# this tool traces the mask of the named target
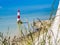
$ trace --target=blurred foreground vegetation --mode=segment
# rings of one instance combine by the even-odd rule
[[[38,40],[42,40],[38,43],[38,45],[45,45],[46,42],[46,37],[48,37],[48,42],[49,42],[49,45],[52,45],[52,43],[50,39],[51,39],[51,36],[47,33],[51,25],[51,24],[53,22],[52,20],[44,20],[42,21],[39,18],[38,21],[33,21],[33,24],[30,24],[28,23],[28,31],[26,30],[27,28],[24,27],[25,29],[26,34],[23,33],[22,29],[20,30],[20,33],[21,33],[20,37],[19,36],[17,37],[17,36],[13,36],[12,40],[10,36],[6,36],[6,37],[3,36],[3,33],[0,32],[0,45],[35,45],[36,42],[34,42],[36,38],[38,38]],[[43,35],[43,37],[40,39],[40,35]],[[32,31],[31,31],[31,27],[32,27]],[[60,40],[57,41],[60,42]],[[28,33],[28,32],[30,32]],[[48,35],[48,36],[47,35]]]

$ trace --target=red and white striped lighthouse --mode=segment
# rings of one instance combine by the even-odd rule
[[[18,36],[21,37],[21,29],[20,29],[22,22],[20,18],[20,10],[18,10],[17,15],[17,20],[18,28],[19,32],[18,30]]]
[[[17,21],[19,24],[20,20],[20,10],[18,10],[17,15]]]

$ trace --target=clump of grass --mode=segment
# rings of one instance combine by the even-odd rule
[[[32,27],[33,26],[28,24],[28,29],[26,27],[24,27],[25,29],[26,34],[23,33],[23,31],[22,31],[23,29],[21,29],[21,37],[18,37],[19,41],[16,41],[17,44],[19,42],[20,43],[20,45],[35,45],[36,42],[35,43],[33,43],[35,39],[38,37],[38,41],[39,41],[39,39],[42,40],[38,43],[38,45],[45,45],[46,44],[46,38],[49,38],[47,39],[48,40],[48,43],[49,45],[53,45],[51,40],[51,36],[48,34],[48,30],[50,27],[51,26],[51,22],[48,23],[48,22],[39,20],[40,23],[41,23],[40,28],[36,29],[36,31],[32,32],[30,27],[32,27],[33,30],[35,30],[35,29],[33,29],[34,27]],[[57,44],[60,43],[60,39],[58,41],[56,39]],[[42,39],[40,39],[40,36],[43,35]],[[3,45],[6,41],[4,41],[4,39],[3,40],[4,42],[3,42]],[[51,33],[54,33],[51,31]],[[27,31],[27,30],[29,30]],[[28,32],[29,31],[29,33]],[[54,35],[52,34],[52,35]],[[50,32],[49,32],[50,33]],[[58,35],[58,34],[57,34]],[[58,38],[58,37],[57,37]],[[17,40],[17,39],[16,39]],[[8,41],[8,40],[7,41]],[[12,42],[11,43],[12,43]]]

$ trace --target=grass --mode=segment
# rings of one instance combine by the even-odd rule
[[[29,25],[29,23],[28,23],[28,29],[24,25],[25,31],[27,35],[24,34],[23,31],[22,31],[23,29],[20,30],[21,33],[21,37],[18,37],[18,41],[15,41],[16,44],[18,44],[18,45],[35,45],[35,43],[33,43],[34,41],[38,37],[38,40],[39,40],[39,37],[40,35],[43,35],[42,39],[40,39],[41,41],[38,43],[38,45],[45,45],[46,44],[46,36],[48,39],[47,39],[48,40],[48,43],[49,45],[53,45],[51,40],[51,36],[48,34],[48,29],[50,28],[52,21],[48,20],[48,21],[45,20],[45,21],[40,21],[40,20],[39,21],[41,23],[40,28],[36,29],[36,31],[34,30],[35,22],[33,26],[33,28],[31,24]],[[4,36],[2,36],[3,39],[2,40],[1,42],[2,42],[2,45],[4,44],[3,41],[7,43],[10,43],[8,42],[8,39],[4,40],[4,38],[3,38]],[[58,41],[56,39],[57,45],[58,45],[58,43],[60,43],[60,39]],[[34,32],[32,32],[30,27],[32,27],[32,29]],[[10,41],[12,44],[14,41]],[[28,31],[29,31],[29,34],[28,34]],[[27,30],[29,30],[27,31]],[[16,39],[17,40],[17,38]],[[60,27],[60,26],[59,26]],[[52,31],[51,31],[52,32]],[[58,37],[57,37],[58,38]],[[13,40],[13,39],[12,39]],[[7,41],[6,41],[7,40]]]
[[[23,36],[23,38],[21,37],[20,39],[21,39],[21,42],[22,44],[21,45],[23,45],[24,44],[24,45],[32,45],[33,42],[37,37],[39,37],[41,34],[43,34],[48,31],[48,27],[50,24],[47,24],[47,22],[45,22],[45,21],[41,22],[42,24],[41,24],[41,27],[36,32],[31,32],[30,29],[28,29],[29,30],[29,34],[28,35],[24,35],[24,33],[21,31]],[[42,44],[41,45],[46,41],[44,40],[41,42]],[[38,39],[39,40],[39,38]],[[44,25],[45,24],[45,25]],[[29,25],[28,25],[29,26]],[[48,26],[47,25],[48,25]],[[30,28],[30,27],[29,27]],[[21,38],[22,38],[22,39]],[[25,44],[24,44],[25,43]]]
[[[45,32],[46,32],[47,27],[45,26],[46,24],[46,22],[42,23],[44,22],[40,22],[43,24],[41,26],[37,31],[33,32],[29,31],[32,29],[30,29],[30,25],[28,23],[28,28],[29,34],[25,35],[21,29],[21,33],[22,37],[19,38],[20,41],[18,42],[22,44],[20,45],[32,45],[32,44],[36,37],[37,37]],[[6,42],[5,40],[4,42]],[[44,24],[45,24],[45,25],[44,26]],[[32,26],[31,25],[31,27],[32,27]],[[26,28],[25,29],[26,31]],[[45,30],[45,28],[46,28],[46,29]],[[27,34],[27,31],[26,32]],[[4,40],[4,39],[3,38],[3,40]]]

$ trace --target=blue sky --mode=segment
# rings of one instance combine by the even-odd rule
[[[7,29],[9,25],[10,29],[10,31],[14,32],[16,28],[17,31],[17,22],[16,24],[17,16],[17,10],[20,9],[21,17],[22,22],[23,21],[27,21],[25,20],[28,19],[28,21],[32,21],[33,19],[40,18],[42,20],[48,19],[52,10],[51,6],[54,0],[0,0],[0,30],[1,32],[5,32],[9,29]],[[54,7],[55,11],[57,9],[58,3],[59,0],[56,0]]]

